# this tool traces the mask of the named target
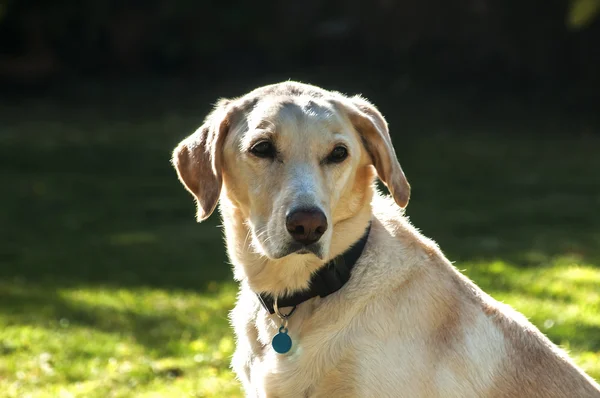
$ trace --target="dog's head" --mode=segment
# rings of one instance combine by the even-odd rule
[[[374,176],[372,165],[400,207],[405,207],[409,201],[410,187],[397,160],[385,120],[374,106],[360,97],[349,98],[341,94],[294,82],[287,82],[263,87],[235,100],[221,100],[199,129],[180,143],[174,151],[173,160],[181,182],[196,197],[199,221],[206,219],[214,210],[221,196],[242,215],[243,221],[249,228],[255,250],[273,260],[292,255],[314,255],[322,259],[328,258],[332,234],[337,224],[351,218],[361,210],[369,199]]]

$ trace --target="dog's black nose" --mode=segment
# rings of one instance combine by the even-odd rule
[[[309,245],[318,241],[328,228],[327,220],[325,215],[319,208],[311,208],[307,209],[299,209],[290,211],[286,216],[286,227],[291,236],[297,241],[305,245]]]

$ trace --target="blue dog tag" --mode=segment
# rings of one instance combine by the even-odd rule
[[[291,349],[292,345],[292,340],[288,334],[288,330],[285,326],[281,326],[278,333],[273,337],[272,342],[272,346],[275,351],[280,354],[285,354]]]

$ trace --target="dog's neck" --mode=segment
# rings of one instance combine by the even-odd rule
[[[360,239],[369,223],[372,215],[371,202],[366,201],[360,211],[350,218],[339,222],[334,225],[328,258],[320,259],[313,255],[290,255],[283,258],[274,260],[258,253],[252,246],[249,228],[241,211],[230,203],[222,202],[221,210],[227,243],[227,248],[229,257],[234,266],[234,275],[235,279],[248,285],[253,292],[260,293],[268,293],[274,296],[288,295],[307,288],[311,277],[312,273],[337,256],[343,253],[354,243]]]

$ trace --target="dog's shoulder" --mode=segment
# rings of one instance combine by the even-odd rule
[[[432,264],[449,263],[439,248],[436,242],[428,238],[412,225],[404,210],[397,206],[393,199],[389,196],[376,193],[372,201],[372,209],[373,215],[371,232],[364,255],[361,259],[362,263],[366,264],[370,274],[375,278],[381,281],[396,281],[395,283]]]

